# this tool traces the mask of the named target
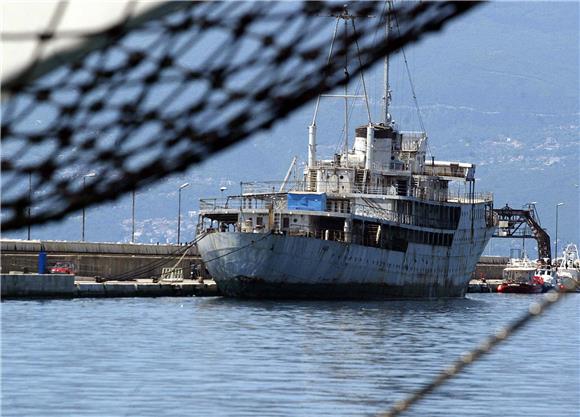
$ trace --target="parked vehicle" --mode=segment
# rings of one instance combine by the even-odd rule
[[[74,275],[76,272],[75,265],[73,262],[63,261],[58,261],[50,270],[51,275],[52,274],[69,274]]]

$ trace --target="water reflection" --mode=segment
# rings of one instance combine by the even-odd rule
[[[3,303],[2,352],[3,416],[111,415],[298,416],[330,415],[335,416],[371,415],[384,410],[422,384],[486,336],[527,309],[534,296],[507,297],[500,294],[478,294],[462,299],[435,301],[347,302],[246,301],[217,298],[162,298],[156,299],[64,300],[45,302],[16,301]],[[577,394],[579,387],[579,296],[558,305],[539,321],[423,402],[410,415],[453,415],[486,416],[498,415],[571,416],[579,407]],[[531,402],[528,393],[539,385],[550,388],[550,397]],[[488,401],[502,391],[502,401]],[[538,360],[550,365],[539,369]]]

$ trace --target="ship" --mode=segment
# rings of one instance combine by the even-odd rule
[[[317,114],[321,98],[316,103],[314,117],[308,129],[308,160],[300,176],[290,181],[293,163],[283,181],[241,182],[239,193],[222,198],[201,198],[196,238],[198,250],[205,266],[225,297],[284,299],[428,299],[464,296],[477,262],[498,224],[493,212],[493,194],[475,191],[475,164],[436,160],[428,155],[428,137],[424,131],[401,131],[390,114],[391,91],[388,80],[389,58],[385,57],[381,121],[373,122],[370,117],[354,129],[354,144],[349,146],[349,135],[345,135],[344,146],[329,159],[317,159]],[[349,132],[348,100],[359,97],[349,93],[347,82],[343,94],[333,96],[345,100],[344,132]],[[346,9],[337,19],[353,19]],[[392,25],[391,18],[386,18],[387,35]],[[362,97],[369,106],[366,88]]]
[[[556,260],[557,268],[557,278],[558,284],[557,286],[558,290],[565,292],[580,292],[580,258],[578,254],[578,249],[576,245],[571,243],[567,245],[563,253],[563,257]]]
[[[524,255],[524,259],[510,259],[502,274],[502,283],[497,287],[497,292],[502,293],[511,293],[532,294],[545,292],[544,281],[542,277],[537,272],[537,263],[529,259]]]

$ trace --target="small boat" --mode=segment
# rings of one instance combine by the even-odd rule
[[[565,292],[580,292],[580,258],[578,254],[578,250],[576,244],[568,244],[565,249],[562,258],[557,261],[558,266],[557,271],[557,290]]]
[[[544,282],[542,278],[536,274],[536,263],[526,258],[522,259],[511,259],[503,272],[503,282],[498,286],[497,291],[501,293],[516,293],[529,294],[542,293],[544,289]]]
[[[547,292],[556,288],[557,286],[557,279],[556,268],[553,268],[549,265],[543,265],[539,266],[536,270],[535,276],[540,277],[543,282],[543,292]]]

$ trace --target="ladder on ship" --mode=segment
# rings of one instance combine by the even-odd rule
[[[309,188],[308,190],[312,192],[316,192],[317,190],[317,172],[319,172],[315,169],[311,169],[309,172],[309,182],[308,186]]]
[[[366,168],[361,170],[356,170],[355,177],[355,185],[359,190],[359,191],[363,193],[367,190],[365,190],[367,176],[367,172]]]

